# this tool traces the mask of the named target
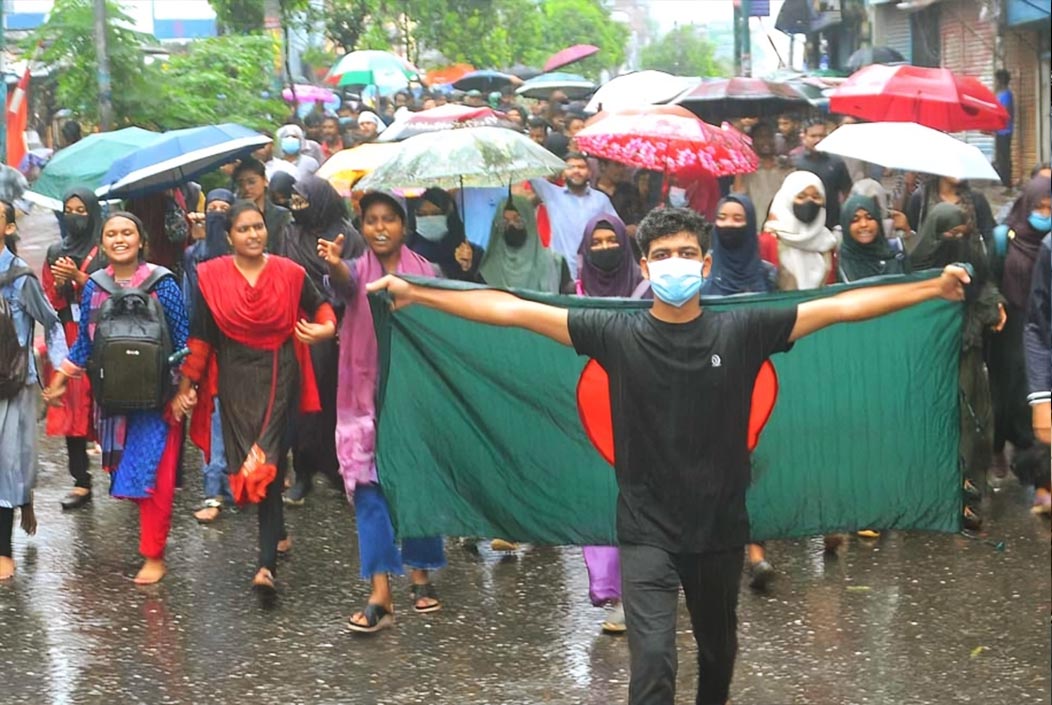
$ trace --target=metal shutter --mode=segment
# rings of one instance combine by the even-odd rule
[[[942,66],[959,74],[973,76],[992,89],[994,84],[994,52],[996,37],[996,21],[979,21],[981,3],[970,0],[966,2],[958,0],[954,2],[943,2],[940,8]],[[965,141],[978,147],[992,160],[994,153],[994,136],[971,131],[960,135]]]
[[[912,36],[909,13],[898,8],[892,3],[876,7],[874,44],[885,46],[897,50],[907,61],[912,62]]]

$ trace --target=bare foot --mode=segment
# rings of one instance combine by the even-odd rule
[[[142,585],[154,584],[160,581],[166,574],[166,566],[163,560],[147,558],[142,567],[133,580],[135,584]]]
[[[4,556],[0,556],[0,581],[11,579],[15,572],[15,564],[12,558]]]
[[[275,582],[274,577],[270,570],[266,568],[260,568],[257,572],[252,581],[253,587],[266,589],[271,591],[275,590]]]
[[[278,544],[276,549],[279,554],[285,554],[289,552],[292,546],[292,542],[290,537],[286,537],[285,539],[279,540]]]

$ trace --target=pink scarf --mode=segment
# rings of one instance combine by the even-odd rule
[[[340,332],[336,443],[340,468],[348,495],[352,496],[357,483],[377,483],[375,459],[375,396],[377,391],[378,355],[374,324],[365,285],[377,280],[386,274],[382,264],[370,250],[357,259],[347,263],[352,269],[352,284],[347,293],[348,303]],[[424,277],[435,277],[434,267],[426,260],[403,245],[398,268],[396,273]]]

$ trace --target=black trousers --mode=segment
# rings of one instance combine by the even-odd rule
[[[14,510],[13,508],[0,507],[0,557],[12,557],[12,541]]]
[[[1013,181],[1012,168],[1012,157],[1011,148],[1012,134],[1005,135],[995,134],[995,168],[999,175],[1004,186],[1012,186]]]
[[[696,705],[724,705],[728,697],[738,645],[736,612],[744,557],[743,547],[721,552],[685,554],[673,554],[655,547],[640,545],[621,545],[620,550],[622,581],[622,601],[625,611],[630,657],[629,705],[670,705],[674,704],[677,668],[676,629],[679,589],[682,584],[697,646],[698,676]]]
[[[90,463],[87,451],[88,439],[81,437],[66,437],[69,471],[74,481],[75,487],[91,489],[92,485],[92,478],[89,471]]]
[[[293,435],[292,444],[293,462],[297,483],[307,483],[308,488],[313,477],[318,471],[334,482],[339,480],[339,461],[336,454],[335,437],[337,411],[338,367],[339,350],[337,341],[333,339],[311,346],[310,351],[321,404],[321,412],[306,414],[297,412],[293,419]]]
[[[990,337],[987,353],[987,361],[994,412],[994,451],[999,452],[1003,450],[1006,441],[1010,442],[1019,450],[1025,450],[1034,444],[1030,406],[1027,402],[1027,383],[1023,341],[1026,312],[1010,304],[1006,304],[1007,321],[1000,334]]]
[[[284,507],[282,498],[286,468],[285,453],[277,466],[277,473],[274,480],[268,485],[265,497],[258,505],[259,553],[259,567],[269,569],[273,575],[277,575],[277,543],[287,537],[284,521]]]

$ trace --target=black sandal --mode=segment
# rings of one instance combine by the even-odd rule
[[[210,497],[194,508],[193,512],[196,521],[200,524],[205,525],[213,523],[221,516],[223,509],[223,501]],[[206,520],[197,516],[197,513],[207,509],[215,509],[219,510],[216,514],[214,518]]]
[[[413,600],[413,607],[414,611],[420,614],[424,614],[439,611],[442,607],[437,597],[437,593],[432,583],[428,582],[423,584],[411,584],[411,593]],[[434,603],[423,607],[418,606],[419,601],[425,599],[434,600]]]
[[[361,613],[365,620],[365,624],[358,624],[349,617],[347,622],[348,628],[355,632],[364,633],[375,633],[384,629],[392,627],[394,623],[394,615],[382,605],[373,603],[369,603]]]

